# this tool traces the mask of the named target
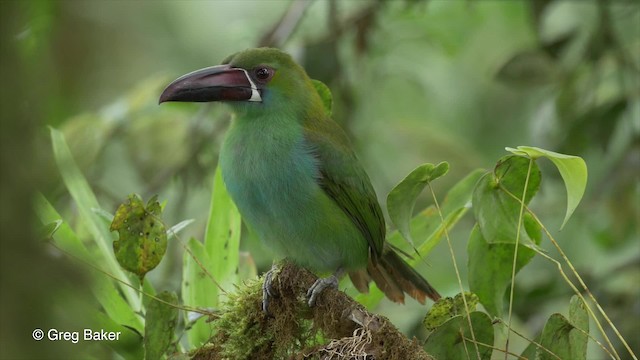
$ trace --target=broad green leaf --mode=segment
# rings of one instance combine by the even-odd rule
[[[444,233],[445,227],[450,231],[467,212],[474,187],[484,171],[479,169],[474,171],[454,185],[445,197],[441,207],[445,219],[444,224],[434,205],[420,212],[412,219],[410,227],[413,238],[425,240],[416,248],[418,256],[407,260],[411,266],[415,266],[422,261],[441,240]],[[376,306],[385,295],[375,286],[371,288],[369,294],[358,294],[351,283],[346,281],[339,286],[351,291],[356,300],[370,309]],[[387,235],[387,240],[396,247],[405,252],[410,253],[414,251],[397,230]]]
[[[488,173],[480,179],[473,194],[473,210],[481,232],[485,240],[490,243],[515,243],[518,233],[518,223],[521,206],[520,202],[509,195],[507,191],[519,199],[522,195],[529,167],[531,164],[531,171],[528,183],[528,188],[524,201],[526,205],[540,188],[541,175],[536,163],[526,158],[519,156],[509,155],[499,160],[493,172]],[[521,243],[530,245],[532,243],[525,232],[521,230],[520,235]]]
[[[425,343],[424,347],[425,351],[437,359],[464,359],[471,358],[476,359],[476,355],[475,346],[471,339],[473,339],[469,327],[469,320],[464,316],[457,316],[452,318],[436,328],[434,332],[430,334]],[[491,320],[487,314],[480,312],[472,312],[470,315],[473,333],[477,342],[493,346],[494,338],[494,331]],[[478,348],[481,359],[491,359],[492,348],[478,344]]]
[[[183,276],[181,289],[182,299],[185,306],[204,308],[209,308],[217,306],[219,290],[214,280],[210,276],[205,266],[212,263],[202,243],[193,238],[188,241],[183,257]],[[207,341],[210,337],[212,333],[212,325],[201,320],[195,323],[187,333],[189,342],[192,347],[198,347]]]
[[[577,295],[573,295],[570,301],[569,314],[569,319],[573,325],[589,333],[589,316],[584,303]]]
[[[207,264],[210,272],[214,279],[219,282],[223,289],[232,289],[231,285],[238,284],[239,246],[240,241],[241,221],[240,215],[235,205],[227,192],[219,167],[215,174],[210,209],[209,218],[207,223],[204,244],[208,256],[211,262]],[[211,306],[216,304],[208,304]]]
[[[87,181],[77,166],[62,133],[54,128],[50,128],[51,137],[55,161],[65,184],[69,192],[76,204],[82,220],[88,228],[93,240],[97,245],[105,262],[105,270],[120,280],[126,281],[129,279],[120,267],[112,253],[112,237],[99,215],[95,214],[93,209],[100,209],[98,202]],[[141,300],[139,294],[131,288],[119,282],[119,286],[127,301],[134,310],[139,310],[141,306]]]
[[[423,321],[424,326],[426,327],[428,331],[432,331],[453,317],[460,315],[465,315],[467,312],[464,305],[462,294],[458,293],[454,298],[448,297],[442,298],[435,303],[431,308]],[[469,312],[475,311],[479,301],[477,295],[467,292],[465,294]]]
[[[149,303],[146,313],[146,321],[144,343],[145,354],[144,358],[150,360],[157,359],[161,359],[166,352],[173,340],[179,312],[177,307],[168,304],[178,305],[178,300],[177,295],[173,292],[164,291],[155,297],[165,302],[154,300]]]
[[[589,318],[584,305],[577,296],[573,296],[570,303],[569,316],[569,320],[558,313],[551,315],[544,327],[540,339],[540,344],[558,356],[562,359],[570,359],[581,360],[586,359],[588,337],[584,332],[589,332]],[[538,348],[537,353],[537,359],[545,360],[550,359],[557,359],[544,350]]]
[[[72,256],[85,262],[101,268],[105,262],[104,259],[99,259],[96,255],[90,254],[84,244],[66,222],[62,221],[59,214],[41,193],[37,193],[34,207],[38,217],[42,223],[61,222],[56,232],[52,234],[51,238],[56,247]],[[91,290],[94,296],[107,314],[114,322],[127,326],[141,332],[143,328],[142,320],[138,316],[121,295],[113,281],[104,274],[98,273],[88,270],[88,274],[96,274],[92,277]]]
[[[312,83],[323,102],[324,107],[328,116],[332,115],[332,102],[333,104],[332,95],[330,89],[322,82],[318,80],[312,79]]]
[[[514,249],[515,244],[503,243],[489,243],[483,237],[477,224],[472,230],[468,244],[468,280],[470,290],[477,295],[487,312],[494,316],[502,316],[505,292],[510,283],[512,272]],[[516,264],[516,273],[534,257],[535,252],[527,247],[520,245],[518,252]],[[537,245],[541,239],[541,230],[530,224],[529,229],[531,237]]]
[[[410,226],[410,221],[412,217],[415,203],[418,196],[427,185],[432,181],[446,174],[449,169],[449,163],[443,162],[437,165],[427,163],[419,166],[408,175],[398,184],[392,189],[387,198],[387,207],[390,219],[398,229],[401,235],[414,247],[414,242],[411,235]]]
[[[527,156],[535,160],[540,157],[545,157],[552,161],[559,171],[564,181],[567,192],[567,210],[561,228],[562,229],[575,210],[584,194],[587,185],[588,173],[586,163],[582,158],[575,156],[562,154],[534,147],[524,146],[520,146],[516,149],[510,148],[505,149],[517,155]]]
[[[580,298],[574,295],[569,304],[569,320],[559,314],[553,314],[548,320],[541,334],[536,338],[536,342],[544,347],[543,349],[532,343],[522,352],[521,356],[527,359],[552,359],[557,360],[557,358],[549,353],[549,351],[563,359],[586,359],[587,355],[587,344],[588,336],[578,329],[582,329],[585,333],[589,333],[589,315],[586,310],[584,304]]]
[[[110,228],[111,231],[118,231],[119,239],[113,242],[113,249],[117,260],[123,268],[137,275],[142,281],[146,273],[155,268],[163,258],[167,247],[167,236],[165,226],[161,218],[161,209],[156,196],[152,197],[145,206],[140,197],[132,193],[126,202],[121,204],[117,210]]]

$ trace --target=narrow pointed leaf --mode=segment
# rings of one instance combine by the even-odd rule
[[[44,223],[59,222],[58,228],[51,236],[51,241],[59,248],[70,255],[87,263],[93,264],[102,268],[105,261],[94,254],[90,253],[87,249],[85,245],[67,223],[61,220],[61,216],[49,202],[41,193],[37,193],[35,199],[35,204],[34,208],[40,220]],[[121,295],[115,283],[104,274],[89,272],[89,274],[95,274],[91,283],[91,291],[110,319],[119,324],[127,326],[141,332],[143,328],[142,321]]]
[[[98,246],[105,262],[105,270],[119,279],[126,281],[128,278],[119,265],[112,253],[112,240],[113,238],[99,216],[91,210],[100,208],[97,200],[87,181],[76,164],[62,132],[50,127],[51,138],[55,161],[65,184],[70,194],[78,207],[81,218],[87,227],[91,235],[93,240]],[[141,300],[139,294],[129,287],[120,283],[119,286],[127,301],[134,310],[139,310],[141,305]]]
[[[210,261],[206,266],[209,266],[209,270],[214,279],[219,282],[223,289],[231,289],[231,285],[238,284],[239,249],[241,225],[241,217],[236,207],[226,189],[219,167],[215,172],[209,217],[206,228],[206,233],[204,243],[205,248]]]
[[[191,224],[196,221],[193,219],[186,219],[188,220],[184,220],[173,226],[169,229],[167,231],[167,235],[168,239],[170,239],[175,236],[181,231]]]
[[[202,243],[191,237],[187,244],[188,251],[184,250],[183,261],[182,298],[185,305],[198,308],[208,308],[217,306],[219,290],[214,281],[207,273],[209,271],[203,266],[212,263]],[[187,335],[191,347],[196,347],[200,346],[210,338],[212,330],[211,324],[201,320],[198,321],[188,330]]]

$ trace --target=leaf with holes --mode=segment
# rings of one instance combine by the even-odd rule
[[[155,268],[163,257],[167,247],[167,236],[165,227],[160,217],[162,211],[156,195],[150,199],[146,207],[138,195],[132,194],[125,203],[121,204],[117,210],[109,230],[118,232],[119,239],[113,242],[114,253],[119,264],[125,269],[139,276],[141,282],[146,273]]]
[[[430,331],[432,331],[450,319],[459,315],[467,314],[461,292],[453,298],[449,297],[442,298],[435,303],[429,311],[423,321],[424,326]],[[465,292],[465,296],[469,312],[475,311],[479,301],[477,295],[469,292]]]

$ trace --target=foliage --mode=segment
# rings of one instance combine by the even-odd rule
[[[542,226],[531,212],[523,216],[526,205],[539,189],[541,176],[533,157],[507,155],[499,160],[494,170],[481,176],[477,171],[461,181],[451,192],[460,197],[459,188],[467,189],[461,199],[472,199],[477,224],[472,230],[469,245],[470,288],[477,293],[438,300],[424,322],[431,333],[425,344],[425,350],[437,357],[460,358],[474,346],[478,358],[490,358],[494,341],[494,330],[489,315],[475,311],[478,300],[493,317],[502,317],[502,298],[507,287],[517,272],[531,260],[540,243]],[[231,295],[217,316],[203,309],[198,312],[215,317],[209,322],[204,322],[202,316],[194,318],[186,329],[191,349],[212,342],[215,346],[214,353],[225,358],[246,358],[266,353],[276,339],[284,346],[271,355],[277,357],[291,356],[330,336],[313,332],[314,324],[302,319],[293,330],[283,322],[266,332],[256,319],[262,317],[260,304],[260,282],[243,286],[245,294]],[[209,219],[204,243],[191,239],[184,259],[183,290],[184,311],[199,306],[216,306],[230,284],[236,284],[239,262],[240,228],[239,215],[226,190],[219,171],[215,179]],[[156,266],[163,254],[156,254],[154,239],[162,236],[166,240],[166,232],[161,224],[161,207],[154,196],[145,208],[139,196],[132,195],[119,208],[111,224],[112,230],[119,230],[121,239],[114,241],[114,253],[103,252],[98,255],[104,259],[116,257],[123,267],[141,277]],[[406,223],[406,233],[410,233],[409,224],[422,228],[437,229],[440,222],[441,231],[435,231],[435,242],[445,236],[451,247],[448,232],[457,221],[447,222],[436,200],[436,211],[440,218],[417,216],[412,222],[407,218],[420,191],[447,172],[448,164],[437,165],[426,164],[418,168],[397,185],[389,197],[391,217]],[[528,349],[524,352],[545,351],[540,356],[580,359],[586,358],[586,344],[588,333],[588,316],[580,299],[572,299],[570,322],[558,314],[552,315],[541,335],[539,349]],[[154,299],[145,301],[146,313],[144,347],[147,358],[157,358],[168,350],[173,337],[173,329],[177,315],[177,295],[165,292],[154,297],[152,288],[148,286],[141,291]],[[66,143],[56,130],[52,130],[52,139],[57,149],[56,158],[61,170],[74,177],[68,183],[85,189],[84,198],[92,198],[91,192],[68,152]],[[64,222],[60,219],[52,220],[42,217],[47,236],[54,238]],[[363,302],[373,308],[381,299],[379,291],[364,296]],[[556,155],[555,163],[560,169],[575,158]],[[419,257],[427,256],[433,246],[413,248]],[[582,187],[587,178],[576,176],[568,187],[575,186]],[[455,214],[466,201],[448,199],[457,202],[458,208],[451,209],[445,201],[448,211]],[[298,309],[288,317],[289,321],[305,317]],[[127,309],[114,310],[112,319],[116,321]],[[133,242],[134,246],[124,247],[116,245],[123,240]],[[290,337],[282,337],[282,330],[289,328]],[[512,295],[510,299],[508,327],[511,321]],[[47,202],[43,199],[41,213],[45,212]],[[146,265],[151,254],[154,260],[152,265]],[[468,186],[469,178],[476,183],[473,187]],[[110,297],[121,298],[114,290]],[[122,350],[125,357],[134,355]],[[130,287],[125,280],[114,278]],[[576,329],[570,331],[565,323]],[[151,240],[151,247],[144,244]],[[151,231],[163,233],[151,235]],[[133,263],[145,266],[129,266]]]

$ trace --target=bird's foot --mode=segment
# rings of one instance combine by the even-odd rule
[[[317,297],[322,293],[325,288],[331,288],[338,289],[339,278],[344,271],[340,270],[340,269],[330,276],[325,278],[320,278],[316,280],[312,286],[308,289],[307,293],[308,303],[309,307],[314,307]]]
[[[269,297],[274,297],[273,286],[273,278],[274,274],[277,270],[276,264],[273,264],[270,270],[266,272],[264,280],[262,287],[263,296],[262,303],[262,311],[268,314]]]

